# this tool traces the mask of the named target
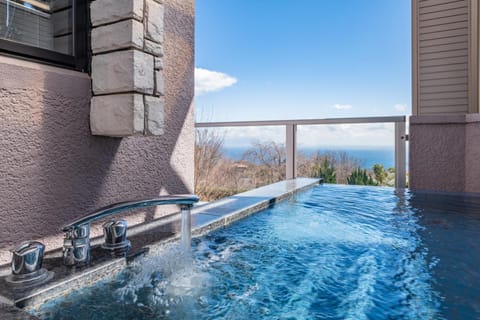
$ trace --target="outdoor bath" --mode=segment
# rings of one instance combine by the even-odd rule
[[[46,319],[266,319],[477,319],[480,314],[480,306],[475,297],[480,294],[478,287],[480,254],[474,240],[480,228],[480,198],[475,196],[417,193],[390,188],[325,185],[311,186],[311,179],[300,179],[289,193],[282,192],[281,203],[273,198],[265,203],[268,208],[230,225],[225,225],[245,215],[236,203],[237,216],[226,208],[236,200],[221,200],[220,208],[208,203],[203,213],[212,217],[209,223],[205,218],[200,236],[194,237],[191,252],[183,252],[175,242],[153,246],[147,256],[135,260],[122,271],[106,277],[92,286],[79,289],[30,309],[31,313]],[[252,191],[248,198],[264,198],[274,190],[286,189],[286,181]],[[304,190],[293,194],[293,189]],[[248,203],[247,197],[239,202]]]

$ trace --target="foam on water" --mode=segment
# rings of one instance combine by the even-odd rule
[[[174,244],[162,248],[156,252],[148,259],[134,262],[123,276],[128,278],[124,285],[115,291],[121,301],[127,301],[130,299],[137,301],[138,295],[145,288],[152,288],[152,298],[161,304],[164,302],[171,303],[180,299],[184,299],[188,297],[195,298],[199,297],[208,286],[209,282],[209,274],[203,271],[194,262],[192,256],[189,252],[185,252],[182,248]]]

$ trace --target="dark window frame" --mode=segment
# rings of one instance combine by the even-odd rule
[[[73,20],[73,55],[69,55],[16,42],[3,39],[0,38],[0,53],[46,63],[54,65],[66,67],[85,72],[88,72],[88,28],[89,24],[88,9],[88,0],[72,0]]]

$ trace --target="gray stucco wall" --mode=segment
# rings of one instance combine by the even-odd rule
[[[409,187],[413,190],[426,190],[439,191],[460,192],[464,191],[465,181],[465,124],[454,121],[448,123],[435,121],[427,121],[435,116],[413,116],[410,118],[409,179]]]
[[[8,249],[24,240],[39,239],[47,243],[47,250],[61,244],[60,227],[71,219],[98,207],[119,201],[156,195],[193,192],[194,117],[193,112],[194,78],[194,0],[165,0],[165,55],[164,66],[166,89],[165,134],[157,137],[106,138],[91,135],[89,127],[89,103],[91,96],[91,82],[88,75],[63,69],[7,57],[0,57],[0,265],[10,260]],[[152,218],[151,214],[141,214],[136,220],[141,222]]]
[[[409,170],[410,180],[409,187],[413,190],[424,190],[456,192],[480,193],[480,146],[478,142],[480,131],[480,114],[465,114],[463,115],[446,115],[412,116],[410,120],[410,133]]]

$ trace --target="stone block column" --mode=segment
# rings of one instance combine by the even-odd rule
[[[91,2],[90,6],[92,29],[91,36],[92,60],[91,67],[93,96],[91,102],[91,111],[90,118],[92,134],[105,136],[120,137],[135,135],[163,135],[164,123],[163,119],[164,107],[163,46],[164,30],[164,8],[161,0],[96,0]]]

